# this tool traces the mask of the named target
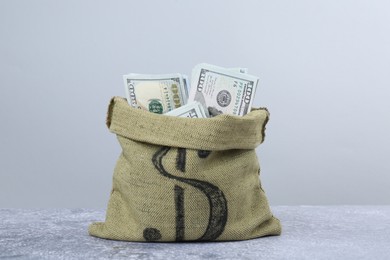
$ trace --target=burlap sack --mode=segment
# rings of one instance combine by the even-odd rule
[[[279,220],[273,217],[259,179],[260,170],[255,149],[263,141],[265,127],[269,115],[266,109],[255,109],[243,117],[227,115],[220,115],[213,118],[201,119],[181,118],[156,114],[130,107],[125,99],[116,97],[111,100],[108,113],[107,124],[111,132],[116,134],[123,151],[114,169],[113,184],[105,221],[94,223],[89,226],[89,235],[109,239],[133,241],[185,241],[244,240],[269,235],[278,235],[282,232]]]

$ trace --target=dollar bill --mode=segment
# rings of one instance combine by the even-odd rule
[[[129,104],[133,107],[149,111],[155,113],[162,114],[182,106],[187,103],[188,96],[184,78],[181,74],[164,74],[158,75],[136,74],[133,73],[123,76],[125,86],[126,96]]]
[[[228,68],[228,70],[232,71],[246,74],[247,72],[248,74],[248,68],[234,67],[236,68]],[[196,71],[192,70],[192,75],[191,73],[192,80],[195,77],[194,72]],[[187,80],[188,82],[188,79]]]
[[[181,75],[183,79],[185,94],[185,95],[187,98],[188,100],[188,92],[190,88],[190,82],[187,75],[181,74]]]
[[[206,112],[205,111],[202,105],[198,102],[195,101],[168,112],[164,115],[176,116],[178,117],[197,118],[207,118]]]
[[[259,79],[254,76],[229,69],[216,66],[204,63],[195,66],[192,75],[191,88],[188,101],[198,101],[203,105],[206,111],[212,110],[227,114],[242,116],[250,112]]]

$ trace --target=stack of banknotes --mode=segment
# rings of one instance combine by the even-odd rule
[[[259,80],[258,77],[247,74],[247,69],[243,68],[224,68],[209,64],[203,63],[195,66],[192,72],[190,84],[187,76],[180,73],[155,75],[131,73],[123,76],[128,103],[133,107],[149,111],[155,113],[181,117],[196,118],[204,118],[211,117],[221,114],[228,114],[242,116],[250,112],[251,107]]]

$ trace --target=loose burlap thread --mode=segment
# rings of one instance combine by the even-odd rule
[[[105,222],[92,223],[89,227],[89,235],[108,239],[132,241],[209,241],[242,240],[271,235],[278,235],[282,232],[280,222],[272,214],[259,179],[260,169],[255,150],[264,140],[265,128],[269,115],[267,109],[254,109],[243,117],[222,114],[212,118],[182,118],[156,114],[132,108],[124,98],[114,97],[110,102],[107,118],[107,125],[111,132],[115,133],[122,148],[122,152],[114,170],[113,185],[107,210]]]

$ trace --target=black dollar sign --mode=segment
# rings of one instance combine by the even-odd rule
[[[227,220],[227,201],[222,191],[216,186],[210,183],[204,181],[193,179],[175,176],[166,171],[162,163],[162,159],[168,152],[172,148],[168,147],[162,147],[153,155],[152,162],[161,175],[190,185],[198,189],[205,194],[208,199],[210,209],[208,225],[204,234],[196,240],[214,240],[220,236],[224,230]],[[180,241],[184,239],[184,189],[177,185],[176,184],[174,189],[175,193],[176,217],[176,240]],[[186,149],[182,148],[179,148],[176,163],[176,168],[185,173]],[[200,158],[206,158],[210,153],[206,151],[202,151],[197,153]]]

